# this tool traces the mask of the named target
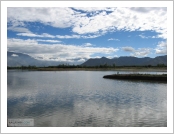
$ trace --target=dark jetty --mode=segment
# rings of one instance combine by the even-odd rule
[[[155,74],[115,74],[111,75],[106,75],[102,77],[104,78],[115,79],[130,80],[141,80],[156,81],[162,81],[167,82],[167,74],[163,74],[159,75]]]

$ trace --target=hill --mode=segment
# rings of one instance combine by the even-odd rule
[[[26,66],[35,66],[39,67],[48,66],[56,66],[62,63],[60,62],[52,61],[48,61],[38,60],[26,54],[19,53],[13,52],[7,52],[7,66],[11,67]]]
[[[167,65],[167,55],[163,56],[160,56],[153,58],[148,57],[140,58],[128,56],[121,57],[117,58],[109,59],[105,57],[99,58],[92,58],[88,60],[82,64],[80,65],[83,66],[89,67],[96,66],[104,65],[111,66],[145,66],[149,65],[154,66],[161,64],[162,65]],[[11,67],[28,66],[35,66],[39,67],[50,66],[56,66],[61,64],[65,64],[66,63],[55,61],[50,61],[38,60],[26,54],[19,53],[13,52],[7,52],[7,66]]]
[[[147,65],[156,66],[160,64],[168,65],[167,64],[167,55],[163,56],[160,56],[153,58],[148,57],[140,58],[135,57],[127,56],[111,59],[109,59],[105,57],[100,58],[96,58],[92,59],[92,58],[88,60],[82,64],[80,65],[85,66],[98,66],[102,65],[117,66],[143,66]]]

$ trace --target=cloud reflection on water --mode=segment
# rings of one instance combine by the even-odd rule
[[[51,73],[52,76],[55,77],[52,81],[45,81],[45,79],[48,79],[50,74],[45,72],[41,74],[39,71],[36,75],[41,79],[37,81],[34,81],[38,78],[28,75],[23,75],[26,73],[19,74],[20,78],[16,79],[11,75],[10,80],[12,84],[8,84],[8,98],[7,102],[8,108],[8,118],[35,118],[35,126],[63,126],[61,127],[70,126],[97,126],[101,127],[104,126],[121,127],[148,126],[167,126],[167,111],[166,88],[166,84],[161,83],[148,83],[128,81],[116,81],[100,79],[96,79],[96,77],[100,77],[101,73],[88,72],[70,73],[69,74],[65,72],[56,74]],[[72,78],[78,75],[86,75],[83,80],[75,79],[69,79],[67,81],[61,76],[65,74]],[[86,86],[85,84],[81,81],[86,81]],[[60,78],[58,80],[57,76],[58,74]],[[65,82],[64,84],[61,82]]]

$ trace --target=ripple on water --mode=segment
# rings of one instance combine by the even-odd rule
[[[34,72],[30,71],[21,73],[13,71],[8,73],[7,82],[8,91],[7,110],[8,118],[34,118],[35,122],[35,126],[40,126],[45,127],[49,126],[56,127],[83,127],[81,126],[88,127],[90,126],[95,127],[138,127],[145,126],[158,127],[167,126],[167,84],[163,83],[140,82],[134,81],[110,80],[101,78],[106,74],[113,74],[113,71],[108,72],[96,71],[85,71],[55,72]]]

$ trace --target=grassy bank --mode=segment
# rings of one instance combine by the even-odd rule
[[[114,74],[112,75],[106,75],[102,77],[104,78],[115,79],[130,80],[139,80],[154,81],[162,81],[167,82],[167,74],[158,75],[154,74]]]

